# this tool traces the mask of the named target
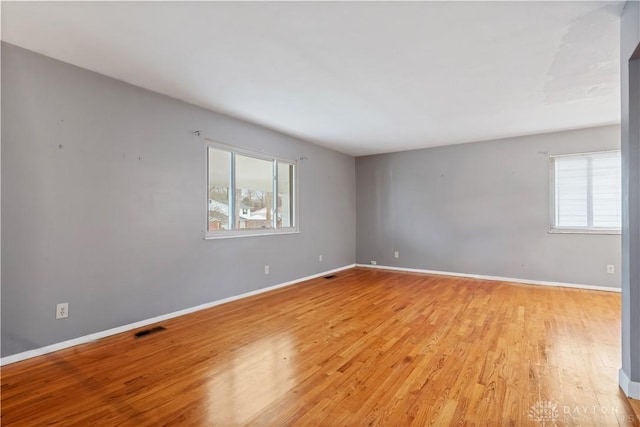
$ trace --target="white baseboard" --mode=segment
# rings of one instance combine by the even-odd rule
[[[541,281],[525,279],[483,275],[475,274],[460,273],[430,270],[377,265],[363,264],[356,264],[356,266],[360,267],[389,270],[420,273],[461,277],[485,280],[509,282],[527,284],[549,286],[573,288],[591,290],[614,292],[621,292],[620,288],[580,284],[576,284],[560,282]]]
[[[151,324],[192,313],[233,301],[281,288],[355,267],[355,263],[338,268],[283,283],[215,301],[147,319],[133,323],[102,331],[54,344],[4,357],[0,359],[0,366],[6,365],[61,350],[67,348],[95,341],[99,339],[114,335]]]
[[[619,385],[627,397],[634,399],[640,399],[640,382],[631,381],[623,369],[619,369]]]

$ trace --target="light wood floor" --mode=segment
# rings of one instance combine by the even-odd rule
[[[231,425],[358,425],[509,425],[513,426],[592,425],[638,425],[632,410],[616,383],[620,349],[620,294],[556,288],[355,268],[338,274],[334,280],[319,279],[227,304],[162,323],[167,330],[136,339],[130,332],[2,368],[2,425],[38,426],[55,424],[88,426]]]

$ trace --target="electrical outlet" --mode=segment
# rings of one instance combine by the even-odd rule
[[[615,274],[615,266],[610,264],[611,265],[607,265],[607,273],[610,274]]]
[[[394,254],[394,258],[397,258],[395,259],[399,258],[399,251],[395,251]]]
[[[270,270],[269,265],[265,265],[264,268],[264,274],[267,275],[269,274]]]
[[[69,304],[67,303],[60,303],[56,305],[56,319],[60,319],[67,318],[69,314]]]
[[[370,263],[372,265],[377,265],[377,261],[373,260],[371,260]]]
[[[319,255],[319,262],[322,262],[323,260],[323,256],[321,255]]]

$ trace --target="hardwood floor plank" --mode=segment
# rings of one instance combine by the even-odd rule
[[[461,278],[356,268],[338,273],[334,280],[316,279],[162,322],[167,330],[136,339],[132,331],[1,368],[2,426],[78,425],[169,426],[239,425],[398,426],[410,425],[515,426],[568,425],[626,426],[640,425],[630,404],[617,385],[617,370],[620,364],[620,294],[526,285]]]

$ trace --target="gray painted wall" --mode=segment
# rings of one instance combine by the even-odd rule
[[[628,1],[625,6],[621,23],[621,125],[623,165],[622,169],[623,191],[623,227],[622,250],[623,273],[622,278],[622,369],[630,381],[640,383],[640,58],[635,60],[631,68],[629,60],[634,51],[640,44],[640,2]],[[634,395],[633,398],[640,398],[640,395]]]
[[[5,356],[325,271],[355,262],[355,170],[354,158],[151,92],[3,43],[2,48],[2,288],[1,292],[2,352]],[[287,158],[309,158],[299,163],[300,211],[300,234],[203,241],[206,212],[205,146],[201,140],[190,133],[197,129],[223,143],[268,152]],[[70,318],[54,321],[55,305],[60,302],[70,302]],[[264,276],[264,264],[270,264],[270,276]]]
[[[620,131],[618,125],[587,129],[363,157],[356,158],[357,212],[357,263],[368,263],[373,259],[380,265],[548,281],[615,287],[620,287],[620,235],[549,234],[550,203],[549,160],[547,155],[540,153],[561,154],[616,149],[620,147]],[[617,267],[615,276],[606,273],[606,264],[613,264]],[[394,259],[394,251],[399,251],[400,259]]]

